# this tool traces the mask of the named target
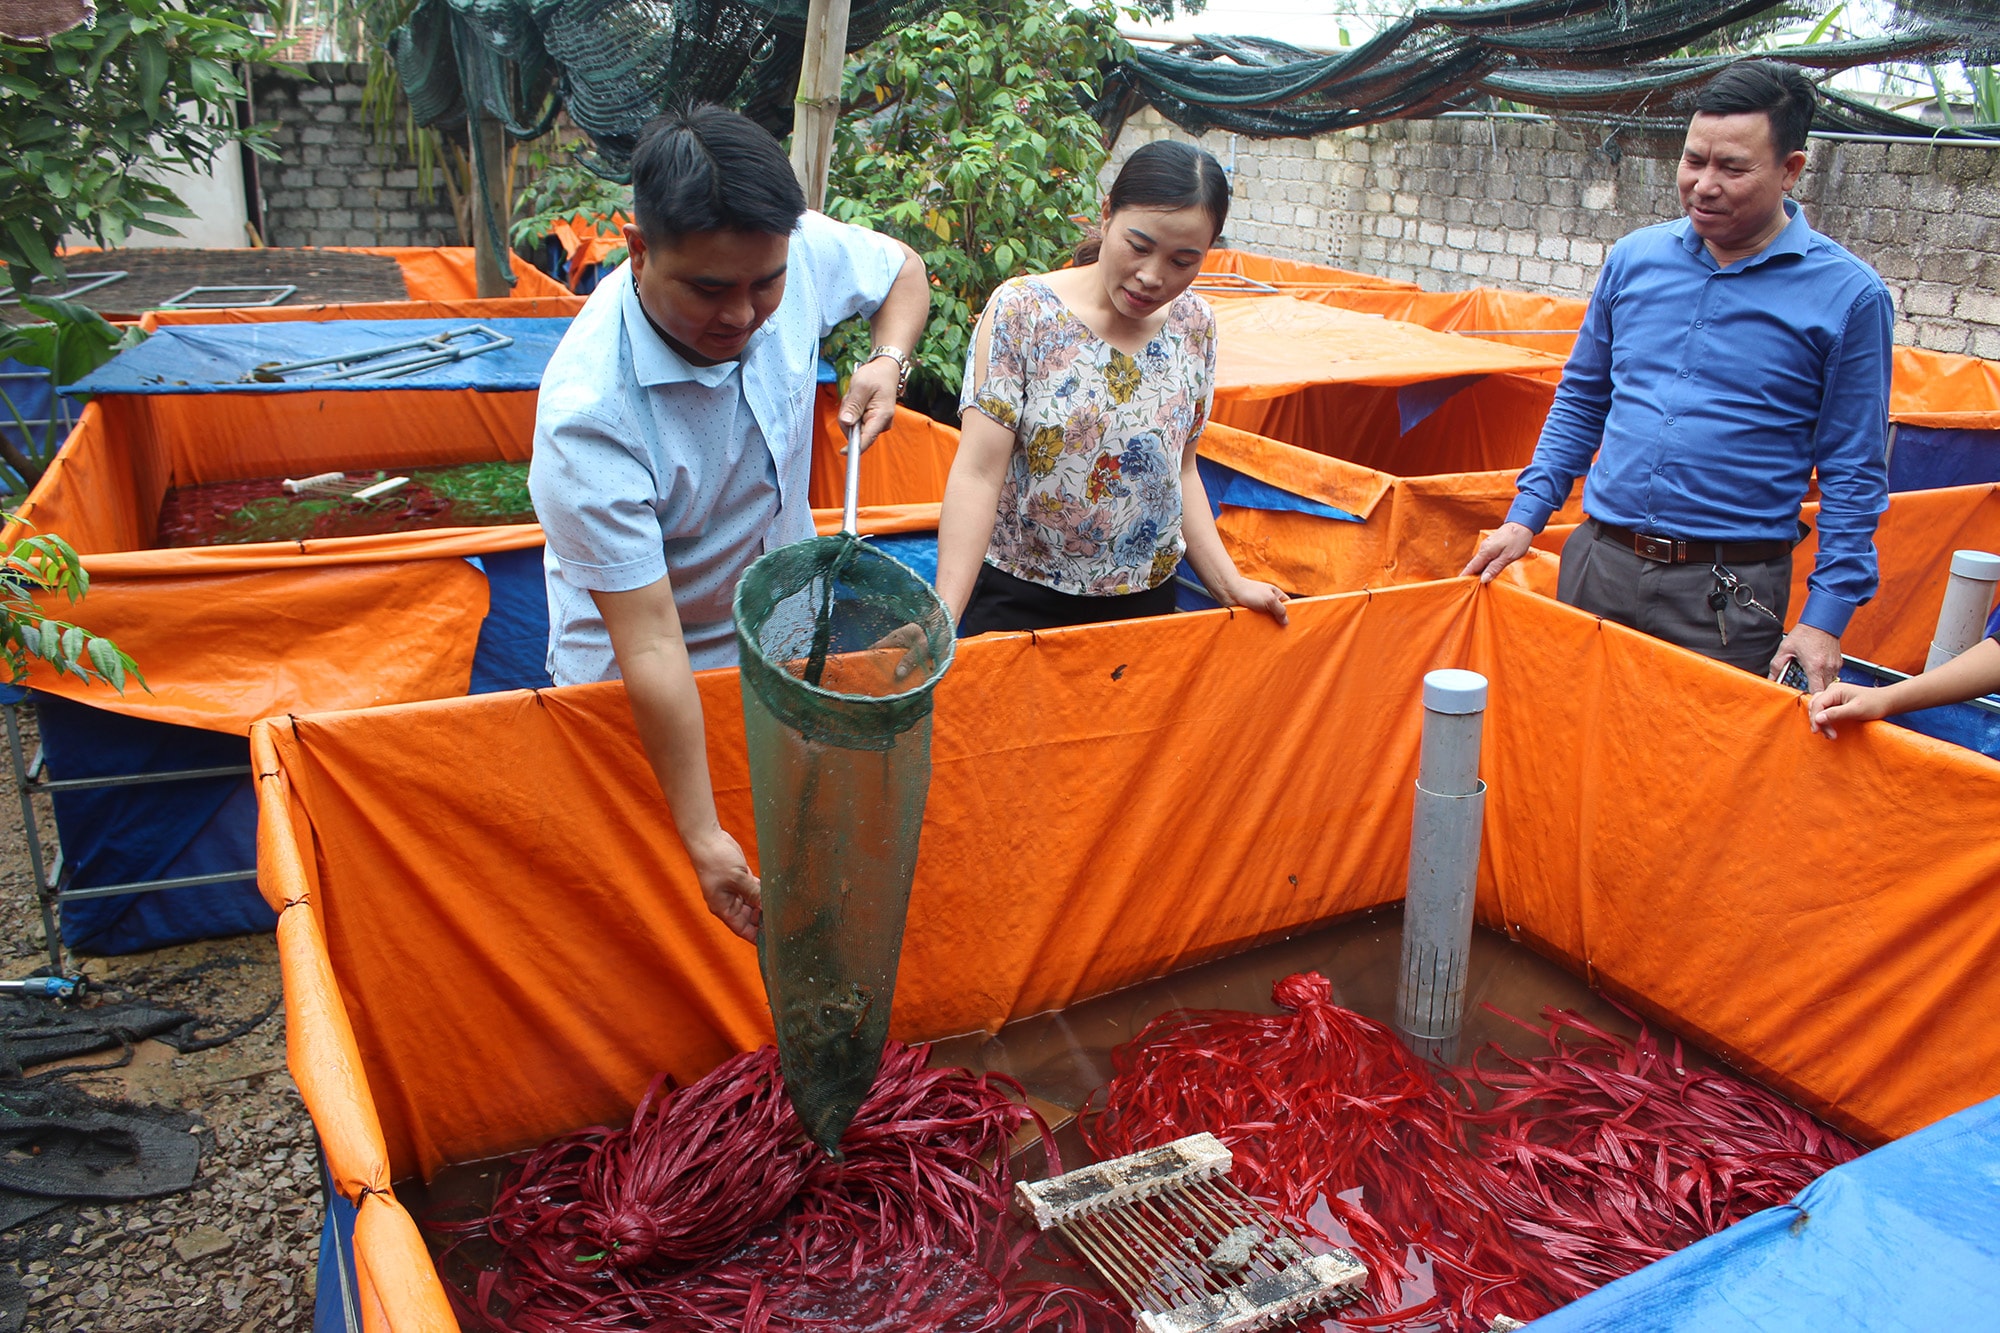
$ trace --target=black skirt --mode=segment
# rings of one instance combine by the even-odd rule
[[[1090,596],[1068,594],[1007,573],[983,562],[958,628],[959,638],[990,632],[1056,629],[1066,626],[1169,614],[1175,610],[1175,590],[1171,578],[1154,588],[1136,593]]]

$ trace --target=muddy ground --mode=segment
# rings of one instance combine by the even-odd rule
[[[257,1029],[218,1048],[182,1055],[157,1040],[140,1042],[125,1068],[72,1072],[65,1081],[95,1095],[185,1111],[202,1147],[200,1174],[192,1190],[168,1197],[88,1207],[69,1204],[0,1235],[0,1333],[143,1333],[310,1329],[322,1207],[313,1129],[285,1067],[284,1019],[275,944],[270,936],[245,936],[114,958],[81,957],[75,961],[90,978],[166,1006],[196,1012],[220,1027],[241,1023],[278,1004]],[[0,761],[0,976],[23,977],[47,961],[11,766]],[[41,836],[51,846],[54,830],[42,799]],[[70,1063],[102,1066],[116,1051]]]

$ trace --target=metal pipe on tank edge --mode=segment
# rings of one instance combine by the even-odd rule
[[[1976,550],[1958,550],[1953,553],[1948,581],[1935,632],[1924,669],[1928,671],[1960,655],[1985,636],[1987,621],[1993,605],[1996,586],[2000,586],[2000,556]]]
[[[1412,829],[1397,997],[1397,1024],[1419,1054],[1443,1064],[1455,1060],[1463,1016],[1486,785],[1477,775],[1488,682],[1482,675],[1460,669],[1427,673],[1424,686],[1425,719]]]

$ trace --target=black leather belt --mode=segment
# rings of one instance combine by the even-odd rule
[[[1621,545],[1643,558],[1666,564],[1702,563],[1727,565],[1757,563],[1776,559],[1792,552],[1793,543],[1780,540],[1740,543],[1723,543],[1684,540],[1662,535],[1642,533],[1587,518],[1586,523],[1597,538]]]

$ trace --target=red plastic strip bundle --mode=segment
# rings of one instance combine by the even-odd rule
[[[1551,1308],[1554,1302],[1484,1199],[1482,1164],[1464,1154],[1456,1138],[1451,1105],[1421,1060],[1387,1026],[1333,1004],[1331,983],[1314,972],[1279,980],[1272,998],[1288,1012],[1276,1015],[1184,1010],[1165,1014],[1113,1053],[1114,1079],[1082,1116],[1085,1140],[1099,1157],[1128,1153],[1208,1129],[1233,1149],[1235,1180],[1306,1228],[1316,1204],[1323,1204],[1347,1231],[1351,1247],[1370,1269],[1370,1291],[1355,1325],[1449,1322],[1441,1297],[1450,1289],[1463,1306],[1464,1327],[1484,1329],[1492,1313],[1519,1307]],[[1399,1310],[1396,1303],[1411,1274],[1404,1260],[1412,1243],[1432,1258],[1438,1296]]]
[[[842,1333],[1121,1328],[1130,1326],[1093,1293],[1019,1276],[1033,1238],[1005,1228],[1011,1137],[1034,1116],[1012,1079],[925,1068],[928,1048],[889,1043],[873,1090],[843,1138],[844,1161],[834,1162],[811,1145],[784,1095],[774,1047],[735,1057],[684,1090],[656,1078],[626,1127],[588,1129],[545,1144],[505,1178],[488,1218],[456,1230],[487,1235],[502,1251],[501,1263],[480,1275],[473,1299],[452,1295],[467,1326],[521,1333],[633,1333],[637,1330],[838,1330]],[[1052,1170],[1060,1170],[1044,1126]]]
[[[1537,1240],[1549,1259],[1543,1275],[1569,1300],[1766,1208],[1786,1202],[1824,1171],[1859,1155],[1857,1145],[1760,1086],[1720,1073],[1688,1069],[1678,1040],[1667,1059],[1649,1030],[1628,1042],[1567,1011],[1545,1009],[1546,1029],[1521,1024],[1548,1040],[1550,1054],[1522,1060],[1488,1045],[1459,1077],[1492,1095],[1490,1110],[1459,1113],[1464,1137],[1500,1168],[1488,1188],[1510,1227]],[[1574,1045],[1564,1040],[1565,1029],[1587,1039]]]
[[[1546,1012],[1549,1054],[1521,1060],[1489,1047],[1454,1076],[1468,1094],[1483,1088],[1492,1102],[1483,1112],[1448,1092],[1390,1028],[1332,1004],[1330,984],[1316,974],[1300,974],[1273,987],[1282,1015],[1187,1011],[1165,1014],[1113,1054],[1114,1078],[1084,1113],[1085,1140],[1099,1157],[1126,1153],[1206,1129],[1232,1146],[1239,1182],[1308,1229],[1316,1203],[1326,1206],[1372,1274],[1368,1298],[1338,1321],[1352,1327],[1485,1331],[1495,1313],[1530,1319],[1762,1208],[1784,1202],[1823,1171],[1856,1155],[1855,1146],[1765,1090],[1723,1074],[1687,1072],[1679,1046],[1667,1061],[1648,1032],[1629,1044],[1569,1013]],[[1432,1296],[1399,1309],[1410,1247],[1431,1261]],[[1590,1040],[1568,1044],[1565,1028]]]

